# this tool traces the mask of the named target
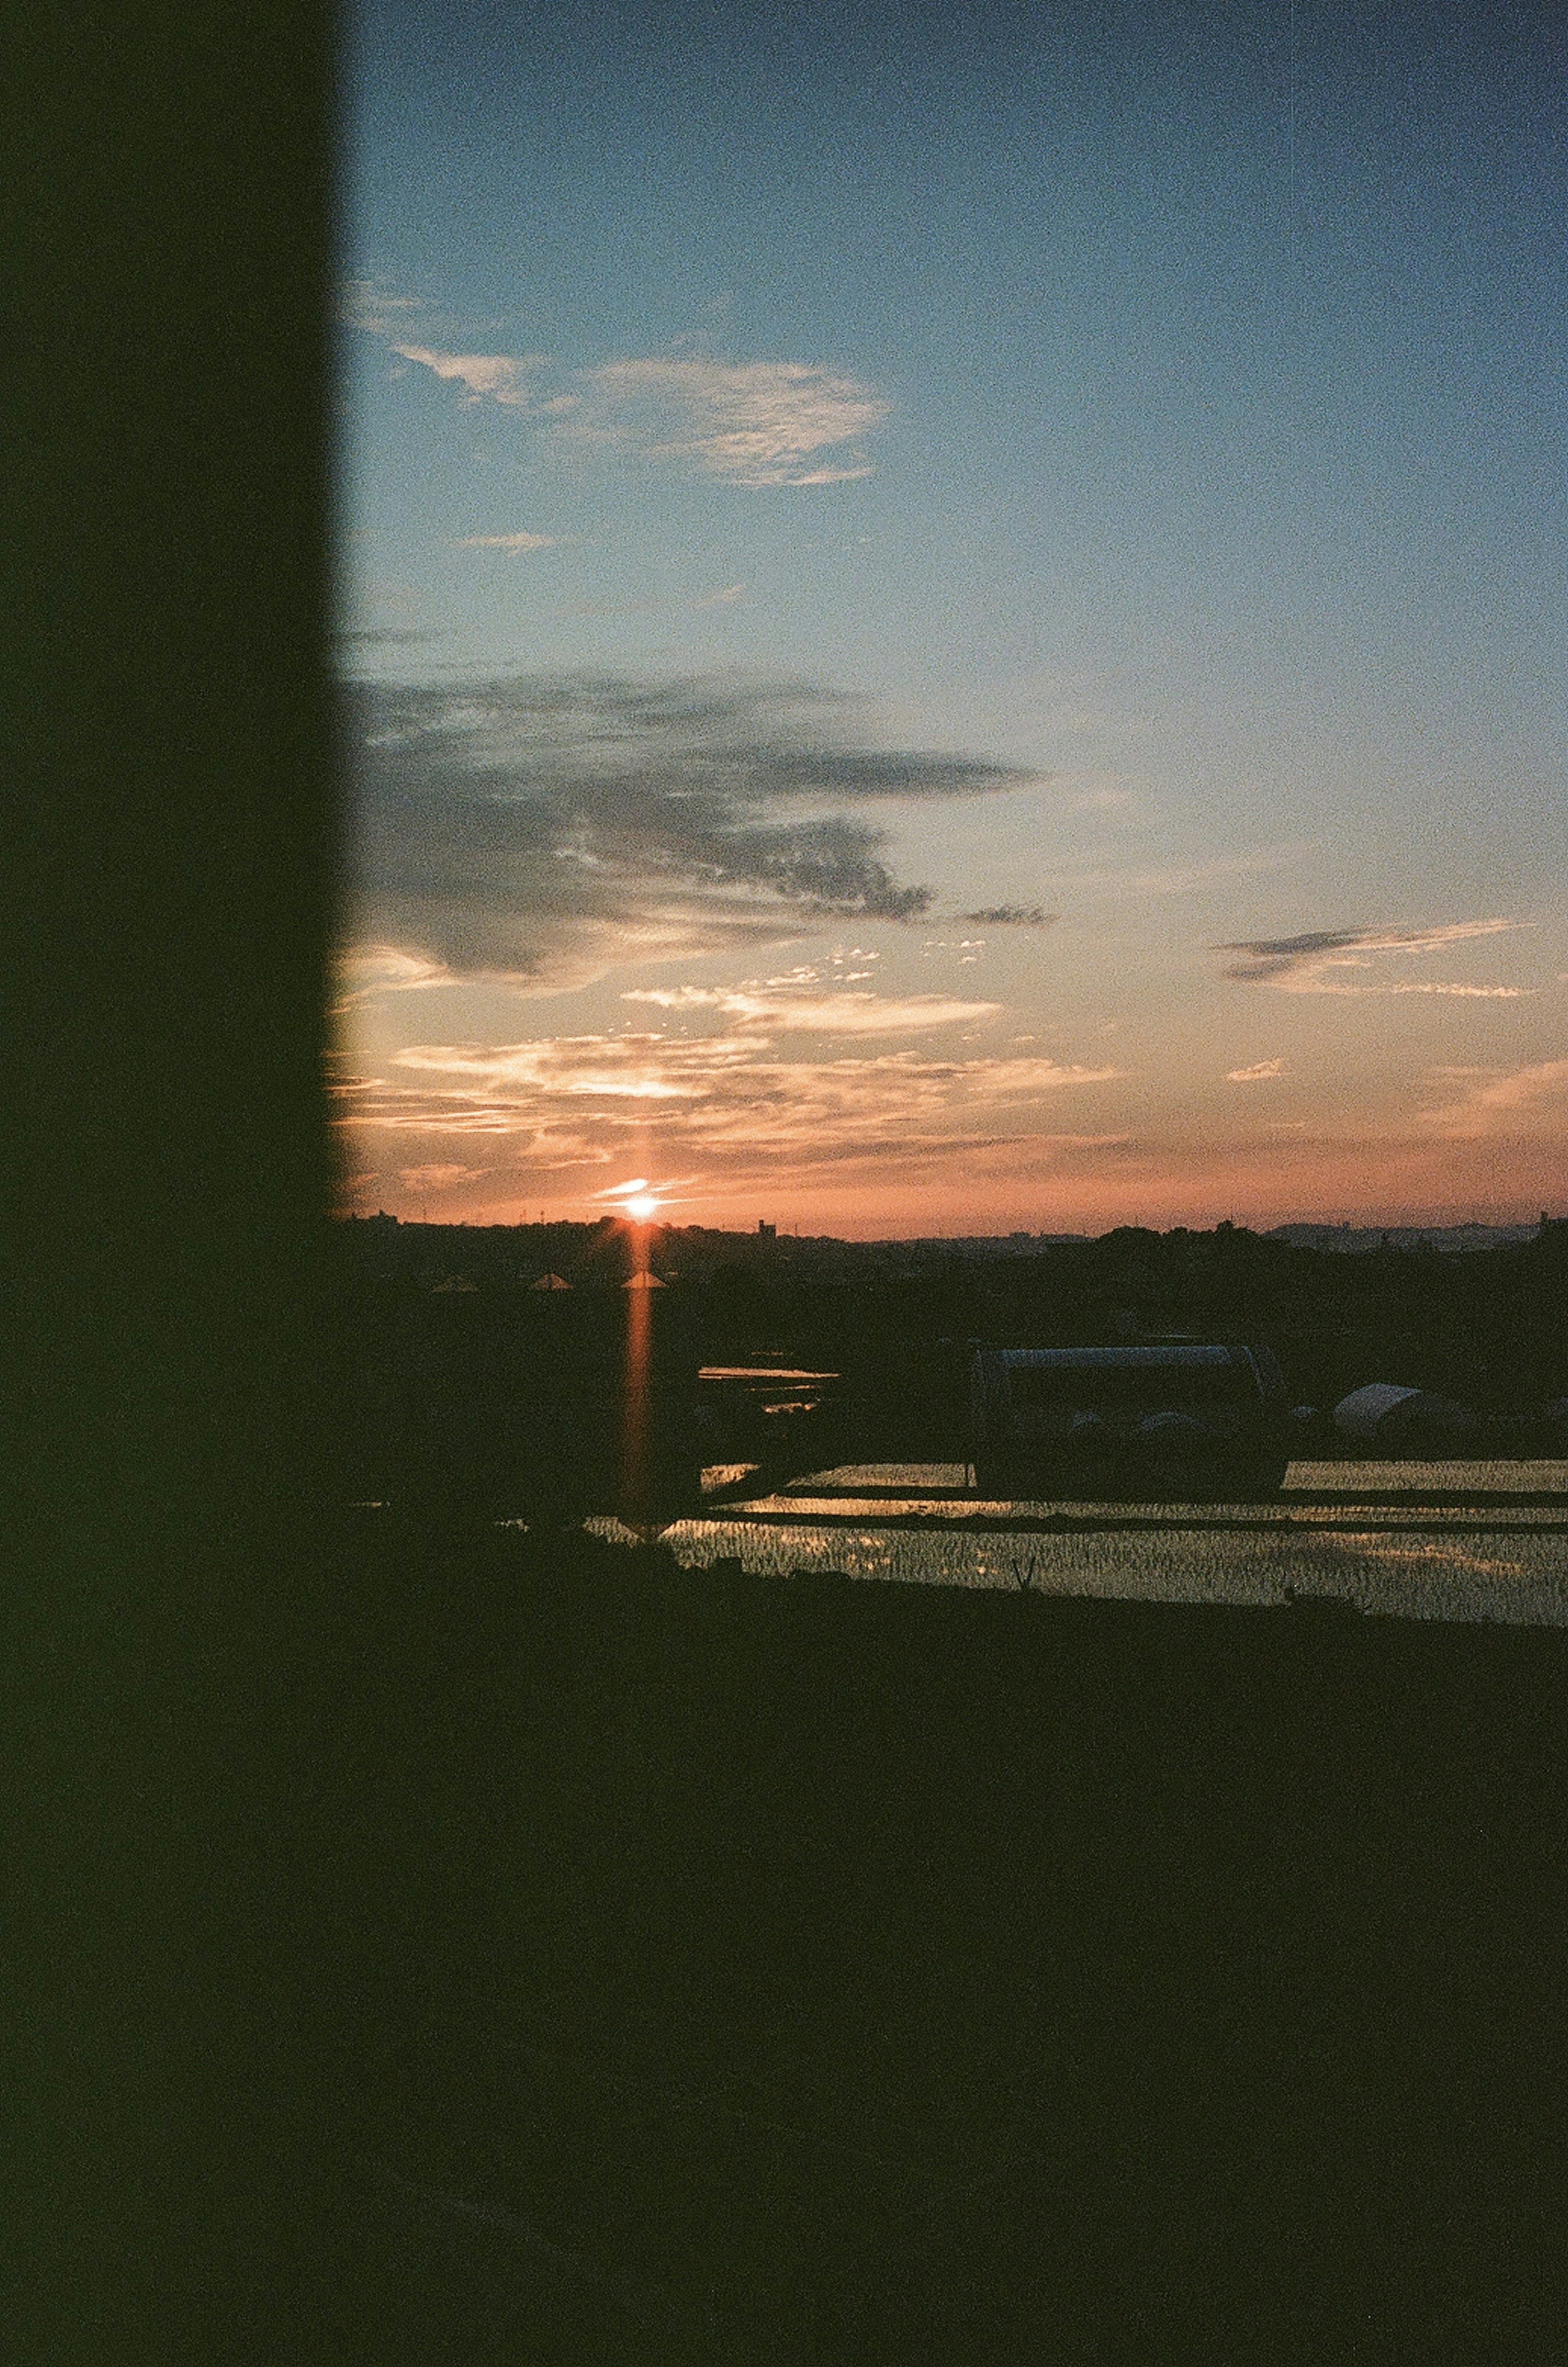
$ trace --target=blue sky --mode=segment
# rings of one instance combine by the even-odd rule
[[[1564,45],[1540,13],[1278,6],[1130,9],[361,8],[346,75],[341,532],[344,622],[361,755],[341,1034],[351,1204],[468,1217],[594,1213],[636,1174],[665,1188],[671,1217],[870,1233],[1358,1216],[1514,1215],[1562,1199],[1568,1097],[1564,1014]]]

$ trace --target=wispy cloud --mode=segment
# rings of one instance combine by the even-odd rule
[[[1281,1058],[1264,1060],[1226,1072],[1226,1081],[1240,1083],[1260,1082],[1278,1079],[1285,1073],[1285,1063]]]
[[[491,402],[536,415],[558,447],[668,465],[749,490],[820,486],[866,478],[874,470],[862,440],[889,417],[888,399],[864,380],[816,365],[786,360],[725,361],[703,357],[660,355],[626,357],[549,383],[547,357],[451,351],[407,339],[406,313],[420,309],[417,300],[390,294],[368,280],[355,280],[345,290],[344,316],[352,325],[382,336],[397,357],[462,388],[468,403]]]
[[[449,353],[417,345],[393,342],[390,349],[400,357],[432,371],[439,379],[459,383],[467,390],[465,400],[475,404],[488,398],[506,407],[527,408],[530,399],[525,373],[540,366],[541,357]]]
[[[824,467],[790,476],[764,479],[761,482],[784,482],[803,487],[852,481],[867,478],[875,473],[874,463],[850,467]],[[750,482],[757,481],[741,478],[738,481]]]
[[[928,911],[932,891],[897,881],[883,856],[884,832],[863,815],[868,803],[982,795],[1023,785],[1032,776],[983,758],[874,748],[852,736],[854,703],[810,687],[683,679],[652,683],[591,675],[538,675],[446,685],[350,685],[346,690],[357,814],[350,838],[355,934],[363,947],[388,947],[458,974],[502,976],[543,989],[581,982],[615,962],[773,943],[832,915],[908,921]]]
[[[1043,911],[1041,907],[1003,904],[957,915],[959,922],[971,925],[1013,927],[1042,927],[1052,925],[1059,916]]]
[[[374,628],[344,628],[333,636],[340,645],[346,647],[421,646],[440,639],[441,634],[423,629],[378,627]]]
[[[461,549],[497,549],[514,555],[525,552],[558,547],[563,542],[563,537],[525,531],[453,538],[454,547]]]
[[[1422,928],[1355,928],[1309,932],[1280,939],[1232,942],[1215,949],[1243,957],[1226,968],[1223,975],[1243,982],[1264,983],[1288,991],[1347,995],[1418,993],[1513,999],[1530,991],[1518,987],[1404,980],[1346,981],[1325,973],[1371,968],[1375,956],[1413,957],[1448,949],[1456,945],[1530,925],[1506,918],[1489,918]]]
[[[1036,1114],[1043,1101],[1113,1080],[1115,1070],[1012,1056],[936,1061],[908,1051],[804,1061],[779,1060],[753,1037],[730,1033],[690,1039],[664,1035],[576,1036],[500,1046],[415,1046],[398,1055],[393,1068],[409,1083],[347,1080],[340,1089],[341,1123],[355,1137],[367,1133],[427,1138],[505,1138],[511,1155],[538,1166],[627,1165],[699,1167],[705,1174],[748,1174],[866,1161],[914,1171],[930,1157],[1010,1150],[1024,1159],[1055,1141],[1079,1147],[1123,1138],[1079,1132],[1057,1136],[1039,1128]]]
[[[1514,1131],[1544,1115],[1561,1124],[1568,1113],[1568,1059],[1529,1064],[1511,1071],[1480,1078],[1455,1102],[1425,1114],[1427,1123],[1450,1138],[1459,1139]],[[1438,1071],[1439,1076],[1451,1077],[1455,1071]]]
[[[583,403],[565,417],[559,432],[568,438],[615,447],[651,460],[686,464],[696,472],[751,489],[822,484],[871,474],[872,464],[857,455],[840,462],[821,462],[816,455],[853,442],[886,421],[891,405],[864,381],[806,364],[788,362],[724,362],[713,359],[653,357],[614,362],[582,375]]]
[[[443,1191],[454,1188],[463,1184],[478,1180],[490,1172],[487,1168],[472,1168],[457,1161],[437,1161],[399,1169],[400,1179],[408,1190]]]
[[[357,1006],[382,993],[456,983],[454,975],[444,963],[387,945],[362,944],[344,954],[337,967],[342,991],[336,1008],[342,1012]]]
[[[971,1024],[998,1015],[1002,1006],[994,1002],[960,1002],[938,996],[895,997],[846,990],[816,994],[806,986],[716,989],[693,988],[628,990],[621,1000],[671,1011],[712,1009],[730,1022],[737,1030],[863,1036],[915,1033],[962,1023]]]
[[[381,281],[373,277],[348,278],[340,288],[340,315],[346,325],[378,335],[389,336],[406,323],[408,316],[423,309],[421,299],[386,288]]]

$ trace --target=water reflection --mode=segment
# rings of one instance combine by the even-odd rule
[[[986,1505],[963,1493],[962,1466],[857,1466],[817,1476],[712,1518],[682,1520],[663,1533],[681,1566],[695,1569],[727,1560],[761,1577],[834,1569],[861,1579],[1166,1601],[1275,1604],[1291,1593],[1331,1595],[1382,1615],[1568,1625],[1568,1463],[1294,1464],[1280,1500],[1258,1506]]]

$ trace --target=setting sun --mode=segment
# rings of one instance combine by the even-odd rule
[[[342,901],[335,1081],[346,1207],[474,1226],[624,1211],[627,1224],[749,1230],[767,1207],[821,1238],[961,1240],[1217,1223],[1527,1224],[1560,1200],[1568,1146],[1568,842],[1561,830],[1562,587],[1568,537],[1557,345],[1561,60],[1529,10],[1438,6],[1122,8],[523,10],[566,33],[515,41],[512,10],[369,4],[356,14],[336,400],[346,421],[335,515],[352,890]],[[423,76],[479,112],[416,101]],[[813,191],[809,234],[775,189]]]

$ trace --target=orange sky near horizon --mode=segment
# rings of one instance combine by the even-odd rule
[[[362,0],[348,55],[339,473],[343,735],[349,787],[333,1066],[345,1206],[432,1218],[591,1217],[641,1175],[678,1220],[881,1237],[1310,1220],[1521,1222],[1568,1205],[1568,417],[1563,408],[1562,59],[1542,15],[1382,11],[1201,10],[1180,29],[1148,7],[797,12],[750,6],[642,11],[634,56],[615,10],[426,11]]]

